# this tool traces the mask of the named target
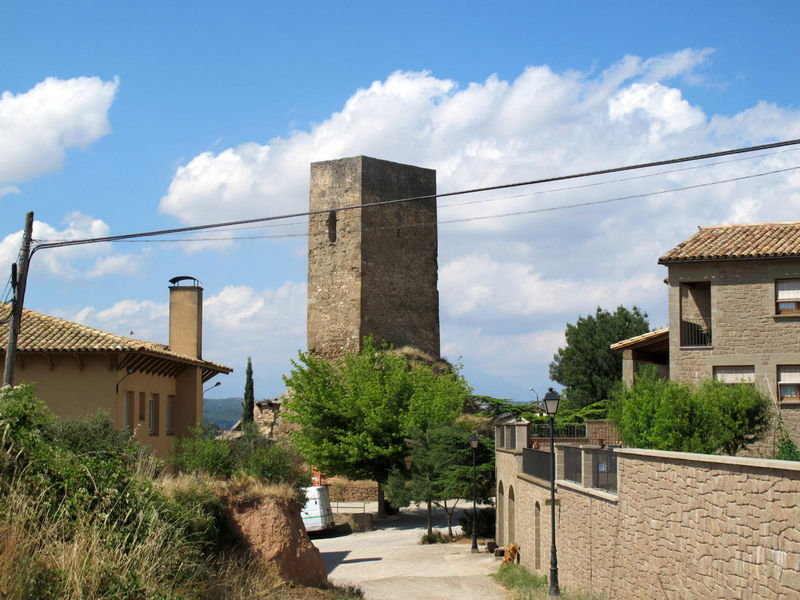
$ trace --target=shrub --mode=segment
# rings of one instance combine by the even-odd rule
[[[617,424],[623,442],[628,446],[661,450],[702,453],[724,452],[732,455],[747,444],[763,436],[771,420],[768,401],[753,384],[727,385],[714,380],[706,380],[697,388],[659,378],[655,368],[644,368],[638,375],[633,385],[616,393],[610,408],[610,415]]]
[[[494,507],[486,507],[478,509],[477,514],[477,536],[481,538],[493,538],[495,535],[496,519],[496,511]],[[473,512],[471,509],[465,510],[459,519],[463,535],[467,536],[471,536],[473,531]]]
[[[776,459],[781,460],[800,461],[800,451],[791,439],[786,431],[781,428],[779,431],[779,437],[777,445]]]
[[[422,535],[420,540],[420,544],[426,544],[447,543],[451,541],[450,538],[446,537],[440,530],[434,530],[430,533],[426,533]]]
[[[230,477],[234,470],[235,464],[230,445],[228,441],[215,438],[213,430],[198,427],[191,430],[191,435],[176,440],[173,445],[174,454],[170,461],[180,472],[199,472],[218,477]]]

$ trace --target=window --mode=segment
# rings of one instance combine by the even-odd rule
[[[146,392],[140,392],[139,397],[139,420],[143,421],[145,420]]]
[[[775,282],[776,296],[776,314],[800,314],[800,279],[782,279]]]
[[[754,366],[718,366],[714,368],[714,378],[718,381],[728,384],[747,383],[755,383],[755,373]]]
[[[174,435],[173,412],[174,396],[170,395],[167,397],[166,412],[166,435]]]
[[[335,243],[337,239],[337,216],[336,211],[330,211],[328,215],[327,223],[328,229],[328,238],[330,243]]]
[[[158,435],[159,401],[159,394],[152,394],[149,403],[149,435]]]
[[[127,391],[123,399],[122,416],[122,426],[124,430],[130,431],[132,428],[132,424],[133,408],[135,400],[133,391]]]
[[[800,403],[800,365],[792,365],[788,366],[778,366],[778,382],[779,398],[781,402]]]

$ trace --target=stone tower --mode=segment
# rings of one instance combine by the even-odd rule
[[[309,217],[307,345],[310,353],[329,358],[360,350],[362,338],[370,334],[378,341],[385,340],[396,347],[413,346],[438,358],[440,349],[439,324],[436,199],[428,198],[394,204],[337,211],[333,209],[373,204],[394,199],[430,196],[436,194],[436,171],[362,156],[311,163],[309,211],[322,211]]]

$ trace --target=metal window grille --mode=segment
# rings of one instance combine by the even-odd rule
[[[680,327],[681,341],[681,346],[708,346],[712,345],[712,332],[711,325],[703,319],[695,318],[690,318],[684,317],[681,321]]]
[[[496,438],[497,447],[501,448],[505,448],[505,426],[500,426],[496,428],[496,432],[497,440]]]

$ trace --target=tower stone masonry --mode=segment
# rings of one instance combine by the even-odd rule
[[[329,359],[360,350],[362,339],[370,334],[378,341],[385,340],[396,347],[411,346],[439,358],[440,349],[439,322],[436,198],[436,171],[363,156],[311,163],[309,211],[322,211],[309,217],[307,339],[309,352]],[[375,204],[402,198],[422,198],[406,202],[340,210],[344,208]]]

